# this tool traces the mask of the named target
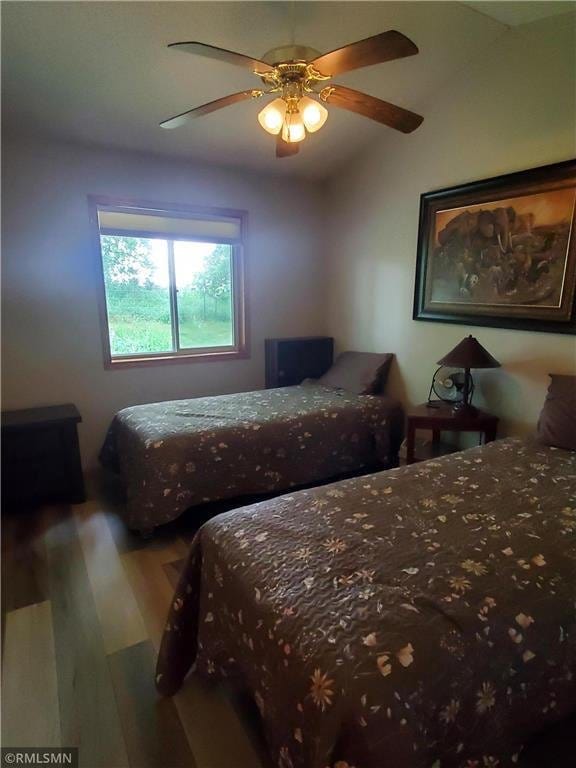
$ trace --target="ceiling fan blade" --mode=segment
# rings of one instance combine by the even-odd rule
[[[179,127],[184,124],[190,119],[200,117],[233,104],[237,102],[257,97],[263,94],[259,91],[249,90],[229,95],[197,107],[173,117],[160,123],[161,128],[170,129]]]
[[[396,30],[391,30],[348,45],[320,56],[310,63],[323,74],[332,76],[344,73],[355,69],[417,54],[419,50],[411,40]]]
[[[293,142],[287,142],[283,140],[279,133],[277,137],[276,150],[276,157],[281,158],[296,155],[299,151],[299,143]]]
[[[213,59],[245,68],[253,72],[268,72],[272,71],[272,67],[267,63],[239,53],[207,44],[193,41],[194,42],[182,42],[172,43],[167,46],[170,48],[175,48],[179,50]]]
[[[321,93],[321,98],[325,102],[359,114],[398,130],[404,133],[410,133],[420,126],[423,120],[422,116],[388,102],[340,85],[326,87]]]

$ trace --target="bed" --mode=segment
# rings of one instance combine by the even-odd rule
[[[156,403],[125,408],[116,415],[108,431],[101,454],[103,465],[120,472],[125,485],[127,500],[125,515],[128,527],[146,532],[177,517],[188,508],[209,502],[242,496],[280,492],[296,486],[315,484],[340,475],[390,466],[396,462],[402,435],[403,412],[398,402],[383,395],[359,394],[319,382],[309,382],[301,385],[261,391]]]
[[[509,438],[439,459],[290,494],[221,515],[205,524],[197,533],[171,607],[158,661],[156,684],[162,694],[173,695],[192,666],[196,674],[211,680],[233,679],[243,686],[257,703],[273,764],[279,768],[500,768],[515,765],[526,739],[576,710],[576,452],[543,446],[535,441]]]

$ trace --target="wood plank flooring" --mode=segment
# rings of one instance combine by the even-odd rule
[[[4,672],[2,681],[3,707],[3,746],[38,746],[55,747],[60,746],[60,724],[56,667],[51,607],[49,600],[13,610],[7,616],[6,639],[4,654]],[[18,702],[18,706],[11,707],[7,702]],[[22,668],[22,659],[26,659],[26,667]]]
[[[3,700],[2,745],[7,746],[78,746],[80,768],[268,768],[267,758],[258,733],[256,719],[246,721],[228,690],[207,687],[192,677],[174,699],[160,699],[153,684],[156,656],[175,583],[184,561],[195,525],[168,526],[148,543],[127,531],[111,503],[91,501],[78,506],[51,506],[3,516]]]

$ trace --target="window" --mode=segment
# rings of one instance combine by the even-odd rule
[[[94,218],[97,231],[104,297],[102,317],[107,364],[148,363],[179,359],[220,359],[246,356],[244,276],[243,269],[243,238],[246,214],[236,211],[209,209],[167,209],[163,207],[92,198]]]

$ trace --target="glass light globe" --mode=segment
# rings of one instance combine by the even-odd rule
[[[289,143],[296,143],[302,141],[305,137],[306,133],[304,124],[301,116],[299,112],[286,114],[282,131],[282,136],[283,140]]]
[[[325,123],[328,117],[328,112],[323,105],[304,95],[299,103],[299,107],[306,130],[311,133],[318,131]]]
[[[264,107],[258,115],[258,120],[261,126],[269,133],[276,136],[281,131],[284,121],[286,110],[286,103],[283,99],[277,98]]]

